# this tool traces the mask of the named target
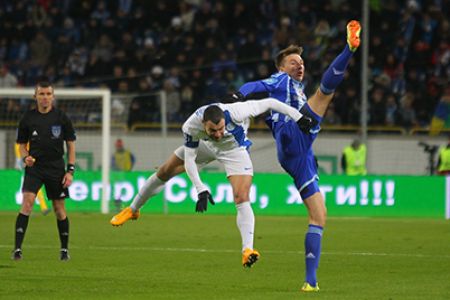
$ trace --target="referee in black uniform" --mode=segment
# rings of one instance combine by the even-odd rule
[[[25,113],[19,123],[17,141],[25,167],[25,174],[22,188],[23,202],[16,220],[15,233],[15,247],[11,258],[18,261],[23,257],[21,248],[36,195],[42,185],[45,185],[47,196],[52,201],[57,220],[57,225],[61,242],[60,259],[64,261],[71,259],[68,252],[69,224],[64,204],[64,198],[69,197],[68,188],[72,184],[75,167],[75,133],[71,122],[65,113],[53,106],[54,98],[54,91],[52,85],[47,82],[40,82],[36,85],[34,97],[36,101],[36,108]],[[67,169],[64,162],[64,140],[66,143],[68,156]],[[29,150],[26,149],[29,142]]]

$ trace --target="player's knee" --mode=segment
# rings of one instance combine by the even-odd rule
[[[168,176],[167,175],[162,169],[158,169],[157,175],[156,176],[161,180],[166,181],[168,180]]]
[[[326,223],[327,213],[326,207],[322,207],[321,209],[318,209],[314,211],[311,215],[311,219],[318,225],[324,227]]]
[[[185,171],[184,166],[184,161],[174,154],[172,154],[166,162],[158,168],[157,175],[158,178],[163,181],[167,181],[171,179],[173,177]]]
[[[326,216],[311,216],[309,219],[309,223],[315,225],[322,226],[320,227],[325,227],[326,223]]]
[[[247,191],[239,191],[235,193],[234,194],[234,200],[235,204],[239,204],[244,202],[249,201],[249,196]]]
[[[167,181],[172,177],[170,168],[166,165],[165,164],[159,168],[156,175],[160,180]]]
[[[319,226],[324,227],[325,227],[326,223],[326,213],[324,213],[319,216],[317,221]]]
[[[329,105],[333,98],[333,94],[328,95],[324,94],[318,89],[314,95],[308,100],[308,105],[313,112],[321,117],[324,115]]]

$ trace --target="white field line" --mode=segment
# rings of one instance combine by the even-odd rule
[[[139,247],[117,246],[91,246],[83,247],[71,246],[70,249],[94,250],[119,251],[144,251],[167,252],[183,252],[206,253],[238,253],[238,250],[222,249],[187,248],[157,247]],[[348,256],[375,256],[398,257],[425,258],[439,258],[450,259],[450,255],[421,254],[405,253],[388,253],[366,252],[351,252],[329,251],[324,251],[321,255]],[[264,250],[260,253],[277,254],[285,254],[302,255],[304,251],[280,250]],[[54,249],[55,247],[43,245],[27,245],[23,248],[38,249]],[[0,245],[0,248],[8,248],[12,249],[11,245]]]

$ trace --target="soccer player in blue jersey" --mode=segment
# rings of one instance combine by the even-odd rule
[[[316,274],[319,263],[321,248],[321,241],[326,218],[326,209],[323,197],[319,189],[318,182],[317,167],[312,149],[312,144],[320,129],[320,124],[336,88],[342,80],[348,64],[353,54],[359,48],[361,27],[358,21],[352,20],[347,25],[347,44],[345,48],[335,59],[324,73],[319,87],[313,96],[308,99],[304,93],[304,86],[302,82],[305,71],[304,61],[301,56],[303,48],[292,45],[279,52],[276,58],[276,66],[279,72],[266,79],[244,84],[234,97],[241,100],[253,93],[267,92],[270,96],[299,110],[303,115],[300,127],[286,115],[273,110],[266,120],[271,129],[276,142],[279,163],[292,177],[308,210],[309,218],[309,226],[305,239],[306,279],[301,291],[319,291]]]

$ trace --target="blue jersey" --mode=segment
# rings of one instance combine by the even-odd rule
[[[279,72],[266,79],[247,83],[242,86],[239,91],[245,96],[252,93],[264,92],[268,92],[270,97],[272,97],[298,110],[306,103],[307,99],[306,95],[304,93],[304,85],[300,82],[293,79],[286,73],[282,72]],[[283,121],[285,122],[290,120],[290,118],[276,111],[271,111],[270,120],[273,122]]]
[[[312,129],[308,134],[300,131],[296,123],[287,116],[276,111],[272,110],[270,115],[266,121],[271,129],[276,142],[278,159],[281,165],[292,177],[303,199],[305,199],[319,191],[317,169],[316,163],[312,149],[312,144],[315,139],[320,128],[319,125]],[[291,78],[287,73],[279,72],[266,79],[244,84],[239,90],[244,96],[254,93],[268,92],[270,96],[300,111],[302,107],[320,124],[322,118],[311,110],[307,103],[307,98],[304,92],[304,87],[302,83]]]

